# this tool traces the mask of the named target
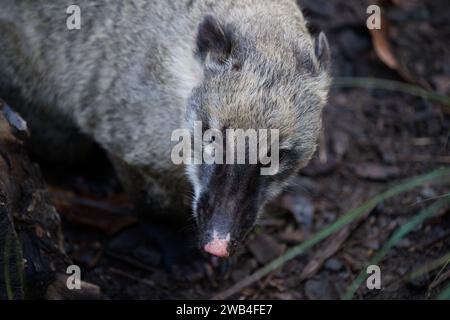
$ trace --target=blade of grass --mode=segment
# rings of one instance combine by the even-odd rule
[[[316,233],[316,234],[302,243],[289,249],[282,255],[251,275],[238,282],[234,285],[214,296],[212,299],[225,299],[238,292],[244,288],[254,283],[304,252],[313,246],[364,214],[380,203],[399,194],[410,190],[427,183],[446,178],[450,178],[450,168],[444,168],[435,170],[431,172],[400,183],[384,192],[379,194],[365,202],[360,206],[347,212],[332,224]]]
[[[443,256],[437,259],[427,263],[421,266],[407,275],[403,278],[403,281],[409,281],[416,278],[421,276],[447,264],[450,259],[450,253],[448,253]]]
[[[399,279],[391,283],[396,285],[405,284],[414,279],[423,275],[431,272],[444,265],[449,261],[450,261],[450,253],[446,253],[445,255],[435,260],[428,262],[427,262],[411,272]]]
[[[439,300],[450,300],[450,285],[448,285],[437,297],[436,299]]]
[[[438,285],[441,280],[441,278],[440,278],[443,273],[443,272],[446,268],[450,262],[450,257],[444,264],[437,274],[432,282],[428,287],[427,299],[428,298],[429,298],[431,294],[431,290],[436,286]]]
[[[422,210],[408,222],[396,230],[393,234],[388,240],[380,251],[375,255],[361,272],[351,285],[348,287],[347,291],[342,298],[345,300],[352,299],[352,298],[361,284],[367,276],[366,271],[366,267],[370,265],[377,265],[382,260],[392,247],[394,247],[402,238],[425,220],[430,217],[437,213],[440,209],[450,202],[450,196],[437,201],[428,207]]]
[[[377,78],[363,77],[338,77],[333,80],[333,86],[343,88],[355,88],[374,89],[378,89],[401,92],[412,95],[421,97],[428,100],[437,102],[441,104],[446,106],[450,106],[450,97],[445,96],[440,94],[433,91],[427,90],[415,85],[410,84],[397,81]]]

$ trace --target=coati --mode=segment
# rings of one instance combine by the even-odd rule
[[[39,148],[49,155],[55,150],[75,148],[70,157],[85,157],[72,133],[77,130],[97,143],[105,150],[125,188],[141,211],[151,214],[155,212],[186,212],[191,207],[198,226],[201,247],[210,254],[222,257],[230,256],[255,224],[266,203],[278,195],[313,155],[321,125],[321,113],[327,99],[330,81],[329,69],[330,59],[328,43],[323,32],[314,40],[307,29],[305,19],[294,0],[58,0],[0,0],[0,96],[20,99],[20,104],[9,103],[19,108],[30,125],[34,136],[42,138]],[[224,164],[174,165],[171,159],[171,133],[178,128],[192,129],[194,121],[202,121],[204,127],[222,130],[229,128],[278,129],[280,142],[280,168],[276,175],[259,175],[259,164]],[[68,30],[66,8],[74,3],[81,8],[81,30]],[[183,196],[190,192],[194,196],[189,201]]]

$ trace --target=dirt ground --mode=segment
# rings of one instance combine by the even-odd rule
[[[450,120],[448,107],[403,93],[392,91],[333,87],[324,115],[324,132],[318,152],[313,161],[298,175],[298,185],[272,205],[248,241],[230,261],[224,262],[202,255],[195,246],[194,229],[186,226],[180,232],[160,226],[140,226],[110,169],[101,161],[87,172],[83,169],[59,173],[44,167],[44,171],[58,200],[58,208],[63,217],[67,252],[82,269],[83,279],[99,285],[107,299],[208,299],[260,268],[290,247],[304,240],[348,211],[398,181],[450,164],[449,140]],[[374,38],[366,27],[366,2],[343,0],[299,0],[313,32],[323,30],[327,34],[333,54],[333,72],[336,77],[371,77],[410,82],[448,96],[450,92],[450,6],[446,0],[411,1],[407,0],[383,1],[383,9],[389,29],[384,35],[392,47],[378,47],[382,53],[393,54],[394,69],[388,67],[374,47]],[[248,299],[316,299],[339,298],[358,274],[394,231],[434,199],[449,192],[448,188],[433,185],[422,187],[385,202],[370,212],[366,218],[352,228],[347,239],[320,266],[305,276],[304,269],[308,262],[327,252],[334,239],[322,242],[257,283],[244,289],[231,298]],[[450,268],[436,268],[410,280],[404,280],[404,276],[422,266],[447,254],[450,249],[450,216],[448,210],[426,221],[397,244],[381,262],[382,290],[359,289],[356,299],[424,299],[432,297],[450,281]],[[146,241],[146,233],[158,234],[167,245],[166,249]]]

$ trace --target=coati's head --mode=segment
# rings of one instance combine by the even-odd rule
[[[223,23],[211,15],[207,15],[199,26],[196,41],[197,48],[195,54],[203,69],[203,80],[193,91],[189,101],[186,118],[189,127],[193,131],[195,122],[201,121],[203,131],[210,129],[223,133],[224,153],[228,142],[225,131],[229,129],[276,129],[279,133],[279,146],[266,154],[274,161],[279,156],[279,168],[275,174],[261,175],[261,168],[266,166],[260,162],[249,164],[247,156],[245,164],[190,164],[186,168],[194,189],[193,211],[200,231],[200,241],[204,251],[217,256],[226,257],[233,253],[237,244],[243,240],[255,224],[265,204],[279,194],[294,178],[301,167],[307,164],[313,154],[321,127],[321,111],[326,102],[329,86],[329,50],[326,38],[322,32],[314,41],[307,31],[303,21],[272,16],[267,19]],[[203,142],[203,146],[213,143],[214,136],[209,135]],[[245,151],[248,157],[249,147],[247,143]],[[277,157],[270,152],[277,152]]]

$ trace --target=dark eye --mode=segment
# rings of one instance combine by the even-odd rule
[[[232,70],[236,71],[240,71],[242,66],[241,65],[239,62],[234,62],[232,66]]]

